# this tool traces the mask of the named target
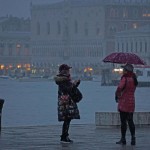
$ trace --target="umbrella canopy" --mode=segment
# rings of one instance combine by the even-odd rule
[[[112,53],[107,56],[103,59],[103,62],[109,62],[113,63],[124,64],[129,63],[127,64],[141,65],[145,65],[144,61],[137,55],[133,53],[116,52],[114,53]]]

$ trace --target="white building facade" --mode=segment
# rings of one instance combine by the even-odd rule
[[[116,34],[116,41],[115,48],[117,52],[125,52],[134,53],[141,57],[146,63],[148,65],[150,65],[150,25],[149,25],[139,28],[122,32]]]
[[[33,62],[34,65],[42,65],[46,64],[53,65],[58,65],[62,63],[67,63],[73,66],[78,66],[76,67],[82,66],[95,65],[100,64],[100,58],[103,58],[104,54],[103,53],[104,26],[104,22],[100,21],[104,19],[104,8],[100,5],[88,7],[80,4],[81,3],[77,3],[73,5],[68,1],[62,3],[44,6],[33,6],[32,13],[32,25],[31,23],[32,33],[31,42],[33,46],[32,48]]]
[[[30,49],[30,19],[19,18],[10,16],[5,16],[7,17],[0,17],[0,75],[6,74],[7,76],[12,70],[16,70],[16,68],[25,68],[31,64],[31,59],[30,54],[31,56]]]
[[[115,37],[116,33],[124,30],[133,29],[136,25],[136,27],[140,27],[149,23],[150,23],[150,8],[150,0],[145,0],[141,1],[137,0],[106,0],[108,1],[100,0],[64,0],[64,1],[48,5],[31,5],[31,36],[32,56],[32,60],[33,66],[45,67],[56,66],[60,64],[65,63],[69,64],[74,67],[83,68],[89,66],[99,66],[103,65],[102,60],[105,56],[111,52],[115,52]]]

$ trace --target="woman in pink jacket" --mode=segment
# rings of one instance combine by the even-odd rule
[[[116,102],[118,102],[118,111],[120,112],[121,128],[121,137],[120,141],[116,142],[116,144],[121,144],[125,145],[126,143],[126,137],[127,123],[128,123],[131,135],[131,145],[135,145],[136,144],[135,133],[135,127],[133,119],[133,115],[135,108],[135,98],[134,94],[136,89],[136,87],[138,84],[138,82],[135,74],[133,71],[134,68],[133,67],[131,64],[127,64],[124,66],[122,66],[123,70],[123,74],[121,78],[120,82],[118,86],[115,94],[116,98]]]

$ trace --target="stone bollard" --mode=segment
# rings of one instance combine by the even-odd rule
[[[0,132],[1,130],[1,122],[2,114],[2,110],[4,102],[4,100],[2,99],[0,99]]]

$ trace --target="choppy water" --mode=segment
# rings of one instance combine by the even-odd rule
[[[20,126],[41,125],[60,124],[57,120],[57,85],[53,82],[20,82],[16,81],[2,80],[0,83],[0,98],[3,98],[5,101],[2,113],[2,125],[5,127]],[[80,120],[73,120],[73,123],[78,124],[95,123],[95,112],[99,111],[107,111],[105,112],[117,111],[117,105],[114,99],[114,93],[117,87],[109,86],[100,86],[100,82],[84,81],[86,82],[81,82],[80,88],[82,92],[84,97],[82,101],[78,104],[80,112],[81,118]],[[150,111],[150,88],[146,87],[147,88],[137,88],[136,93],[136,111]]]

